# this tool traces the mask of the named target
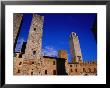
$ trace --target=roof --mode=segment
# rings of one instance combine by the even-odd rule
[[[48,56],[42,56],[45,58],[53,59],[60,60],[61,59],[62,60],[66,60],[63,58],[54,57]]]
[[[67,63],[70,64],[80,64],[77,62],[72,63],[74,62],[72,62]]]

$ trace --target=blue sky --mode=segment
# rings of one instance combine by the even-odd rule
[[[40,15],[44,16],[43,34],[42,41],[42,50],[45,55],[52,56],[57,56],[57,51],[62,49],[67,51],[68,55],[69,62],[71,59],[70,51],[69,40],[69,36],[71,33],[72,32],[76,32],[76,33],[79,38],[80,45],[84,61],[92,61],[97,59],[97,45],[93,34],[91,30],[92,30],[93,23],[97,14],[93,13],[88,13],[90,14],[84,13],[86,14],[77,13],[79,14],[72,13],[68,14],[62,13],[63,14],[55,13],[42,13],[38,15]],[[21,29],[17,44],[15,50],[18,51],[21,49],[21,45],[23,41],[27,41],[30,25],[32,18],[32,14],[24,14],[21,26]]]

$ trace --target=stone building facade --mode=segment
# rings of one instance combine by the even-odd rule
[[[13,74],[16,75],[62,75],[66,73],[64,73],[65,71],[65,64],[64,66],[65,62],[64,58],[51,57],[47,56],[43,56],[41,59],[41,63],[36,63],[36,60],[34,59],[29,59],[25,60],[21,57],[20,56],[21,53],[17,52],[16,53],[14,57],[14,67],[13,65],[14,70]],[[37,69],[38,71],[38,66],[40,66],[40,70],[38,74],[38,72]]]
[[[23,43],[25,46],[26,47],[22,49],[21,52],[15,52],[14,55],[13,74],[16,75],[96,75],[97,73],[97,63],[95,62],[83,62],[82,57],[82,55],[80,47],[79,40],[75,33],[73,32],[71,33],[70,38],[70,47],[74,49],[71,49],[72,57],[73,61],[72,62],[68,62],[68,56],[66,50],[59,50],[58,53],[58,57],[43,56],[41,55],[42,43],[42,39],[43,27],[44,17],[41,16],[36,14],[33,14],[31,25],[28,37],[27,43]],[[19,17],[18,18],[19,20]],[[78,57],[79,56],[81,57]]]
[[[43,70],[42,75],[56,75],[57,74],[57,70],[56,65],[57,67],[57,62],[55,58],[53,57],[44,56],[42,59],[43,59],[42,68],[42,72]]]
[[[77,62],[73,62],[73,60],[70,62],[69,63],[67,57],[68,59],[67,54],[68,53],[64,50],[60,50],[59,53],[58,52],[60,58],[64,58],[65,60],[65,69],[67,74],[70,75],[96,75],[97,73],[97,62],[96,61],[90,62],[84,62],[81,60],[80,60]],[[66,57],[66,58],[65,59],[65,57]]]
[[[97,75],[97,63],[95,62],[84,62],[80,63],[68,63],[68,66],[67,71],[68,75]]]

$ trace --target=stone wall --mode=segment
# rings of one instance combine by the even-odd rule
[[[56,75],[57,74],[57,70],[56,65],[57,65],[56,60],[55,58],[46,57],[42,57],[41,60],[42,63],[35,62],[37,61],[34,59],[24,59],[19,57],[20,53],[16,53],[16,57],[14,57],[14,67],[13,65],[14,69],[14,75]],[[38,72],[39,70],[39,74]]]
[[[56,65],[57,67],[56,59],[54,58],[47,57],[43,57],[43,61],[42,65],[43,63],[42,68],[42,72],[43,70],[42,75],[57,75],[57,70]]]
[[[16,53],[16,57],[14,57],[14,75],[54,75],[59,75],[59,71],[58,74],[57,74],[57,70],[58,72],[59,70],[58,63],[60,67],[61,66],[62,62],[63,58],[57,58],[57,59],[53,57],[47,57],[49,56],[45,57],[46,56],[39,58],[41,59],[41,63],[37,63],[35,59],[24,59],[19,57],[20,53]],[[63,65],[64,68],[66,69],[67,76],[68,75],[97,75],[97,63],[95,62],[83,62],[81,63],[67,63],[67,66]],[[61,61],[56,60],[58,59],[62,59]],[[40,69],[39,73],[38,74],[39,67]],[[63,71],[64,75],[66,74]],[[63,68],[59,69],[62,70],[63,69]],[[63,64],[65,64],[64,62]],[[62,73],[61,75],[63,75]]]
[[[97,66],[96,62],[83,62],[85,63],[79,63],[81,64],[77,63],[72,64],[74,63],[69,63],[68,66],[67,70],[68,68],[68,75],[96,75],[97,73]]]

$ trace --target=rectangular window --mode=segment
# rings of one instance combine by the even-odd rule
[[[77,69],[75,69],[75,72],[77,72]]]
[[[20,52],[19,57],[20,58],[22,58],[22,54]]]
[[[85,72],[85,68],[83,68],[83,72]]]
[[[56,75],[56,70],[53,70],[53,75]]]
[[[17,73],[20,73],[20,71],[19,69]]]
[[[45,74],[47,74],[47,70],[45,70]]]
[[[33,72],[31,72],[31,75],[33,75]]]
[[[55,61],[53,61],[53,65],[55,65]]]
[[[94,69],[94,73],[98,72],[97,71],[95,67]]]

